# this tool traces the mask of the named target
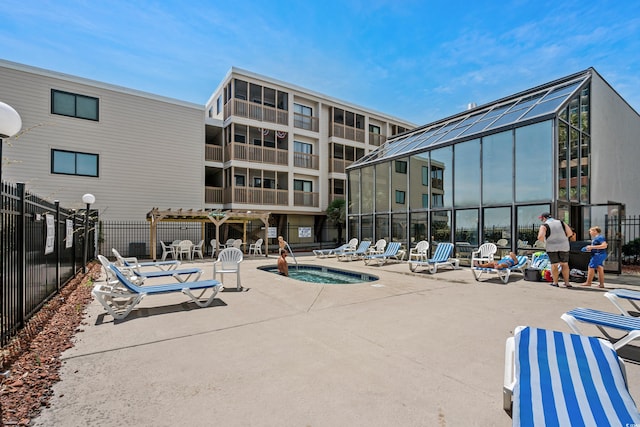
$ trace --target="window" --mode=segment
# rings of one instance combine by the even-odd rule
[[[313,185],[312,181],[310,181],[294,179],[294,191],[313,192]]]
[[[306,106],[299,104],[294,104],[294,126],[300,128],[309,130],[313,130],[313,125],[312,116],[313,112],[311,107]]]
[[[433,194],[432,207],[436,208],[437,207],[443,207],[444,203],[442,194]]]
[[[312,154],[312,145],[313,144],[296,141],[294,141],[294,151],[300,153],[308,154]]]
[[[398,204],[405,204],[405,191],[396,190],[395,193],[395,202]]]
[[[245,185],[245,176],[243,175],[236,175],[234,176],[235,180],[235,186],[240,187],[244,187]]]
[[[217,114],[220,114],[222,110],[222,96],[219,96],[217,99]]]
[[[407,173],[407,163],[406,161],[402,161],[396,160],[395,163],[395,171],[396,173],[405,174]]]
[[[235,78],[234,82],[235,94],[235,98],[237,99],[246,100],[247,98],[247,82]]]
[[[60,150],[53,149],[51,157],[51,173],[84,176],[99,177],[98,173],[99,159],[97,154],[83,153]]]
[[[429,176],[428,167],[426,166],[422,166],[421,169],[422,181],[422,185],[424,186],[428,186],[429,182]]]
[[[308,116],[312,116],[312,108],[310,107],[299,104],[294,103],[294,113],[297,113],[301,115]]]
[[[429,194],[422,194],[422,208],[426,209],[428,208],[429,198]]]
[[[51,92],[51,113],[61,115],[96,121],[98,121],[99,115],[99,103],[97,98],[60,91],[52,89]]]
[[[288,94],[285,92],[278,91],[277,94],[277,107],[278,109],[287,111],[288,109]]]
[[[375,125],[370,124],[369,127],[369,132],[375,134],[379,135],[380,133],[380,127]]]
[[[258,188],[262,187],[262,182],[261,178],[257,177],[254,177],[253,180],[253,187]]]

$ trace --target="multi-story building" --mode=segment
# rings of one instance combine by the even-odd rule
[[[28,190],[48,199],[60,201],[63,206],[83,208],[82,195],[90,192],[97,198],[94,205],[103,220],[142,220],[153,207],[164,209],[211,209],[272,212],[271,224],[283,232],[286,226],[309,228],[320,238],[325,210],[332,199],[345,197],[346,167],[379,146],[389,137],[413,127],[411,123],[283,82],[233,67],[205,106],[168,98],[131,89],[6,61],[0,60],[0,100],[14,107],[22,117],[23,133],[5,142],[3,156],[7,160],[2,169],[2,179],[14,182],[26,182]],[[296,236],[288,236],[295,243]]]

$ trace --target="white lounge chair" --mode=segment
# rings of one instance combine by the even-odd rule
[[[365,265],[367,265],[371,262],[375,262],[379,265],[384,265],[389,259],[393,258],[397,260],[398,254],[401,246],[400,242],[390,242],[387,246],[384,253],[380,254],[367,255],[363,257]]]
[[[349,242],[342,245],[336,248],[328,249],[321,249],[313,250],[314,255],[319,258],[325,258],[331,256],[336,256],[338,253],[346,251],[352,251],[356,250],[358,243],[358,239],[354,238],[349,241]]]
[[[520,326],[515,329],[514,336],[507,339],[505,351],[505,363],[503,393],[503,408],[512,414],[514,426],[571,426],[576,425],[597,426],[622,426],[639,425],[640,415],[626,385],[624,362],[617,355],[611,344],[601,339],[554,331]]]
[[[175,269],[182,263],[178,260],[167,261],[151,262],[139,262],[136,257],[122,257],[120,253],[114,248],[112,248],[112,252],[116,259],[117,260],[116,265],[124,267],[130,267],[134,265],[140,268],[149,267],[153,267],[157,268],[161,270],[170,270]]]
[[[116,286],[98,284],[94,286],[92,293],[96,299],[114,319],[122,319],[126,317],[145,296],[179,292],[181,292],[188,296],[194,303],[200,307],[207,307],[212,303],[215,297],[222,286],[220,282],[213,280],[145,286],[139,286],[129,280],[115,265],[111,265],[110,268],[120,283]],[[211,295],[205,300],[201,299],[207,291],[211,291]],[[200,291],[199,295],[194,295],[194,291]]]
[[[614,349],[618,350],[636,339],[640,338],[640,318],[621,315],[593,309],[581,308],[576,308],[563,314],[561,317],[568,325],[573,332],[579,334],[583,334],[578,326],[578,322],[588,323],[596,326],[608,340],[615,341],[613,344]],[[616,338],[610,335],[605,328],[612,328],[626,334],[620,338]]]
[[[471,270],[475,280],[478,281],[483,274],[494,274],[505,284],[508,282],[510,275],[513,271],[517,271],[524,274],[524,270],[531,264],[527,256],[517,256],[518,262],[511,267],[501,269],[493,268],[476,267],[472,265]]]
[[[371,241],[361,241],[358,247],[355,251],[351,251],[341,252],[337,253],[337,259],[340,261],[351,261],[355,260],[360,259],[367,255],[367,253],[371,244]]]
[[[236,287],[238,291],[242,289],[240,277],[240,264],[243,260],[243,254],[241,250],[234,247],[222,249],[219,254],[217,259],[213,264],[213,278],[216,279],[218,273],[221,275],[220,281],[223,281],[224,273],[235,273],[237,281]]]
[[[120,269],[127,277],[130,280],[137,285],[143,285],[145,280],[149,278],[172,277],[182,283],[189,281],[198,281],[203,271],[197,268],[151,271],[145,272],[135,263],[132,263],[128,266],[121,266]],[[98,255],[98,258],[102,265],[106,275],[108,284],[117,284],[117,279],[113,274],[109,268],[112,263],[105,257],[102,255]]]
[[[453,253],[454,245],[451,243],[444,242],[438,244],[432,258],[423,261],[417,260],[409,260],[409,265],[410,271],[415,272],[420,267],[424,267],[428,268],[429,273],[433,274],[437,273],[438,268],[446,266],[455,269],[459,269],[459,259],[451,257]]]

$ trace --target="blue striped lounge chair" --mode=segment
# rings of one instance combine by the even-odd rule
[[[614,349],[618,350],[636,339],[640,338],[640,318],[622,315],[593,309],[581,308],[576,308],[563,314],[561,317],[568,325],[573,332],[579,334],[583,334],[578,325],[579,322],[595,325],[608,340],[615,341],[613,344]],[[615,329],[626,334],[619,338],[613,337],[605,328]]]
[[[378,254],[373,254],[364,256],[363,258],[365,265],[367,265],[372,262],[375,262],[379,265],[384,265],[389,259],[393,258],[397,260],[401,245],[400,242],[390,242],[387,246],[384,253]]]
[[[640,424],[640,415],[626,385],[624,362],[619,358],[609,342],[598,338],[529,327],[517,327],[513,336],[507,339],[505,354],[505,369],[503,393],[505,411],[511,412],[514,426],[627,426]]]
[[[428,268],[429,273],[433,274],[437,273],[438,268],[446,266],[450,267],[453,269],[459,269],[459,259],[455,258],[450,258],[453,252],[454,246],[452,243],[439,243],[437,246],[432,258],[424,260],[409,260],[409,265],[410,271],[415,272],[420,267],[424,267]]]
[[[372,241],[361,241],[358,247],[355,251],[351,251],[341,252],[337,253],[337,259],[340,261],[351,261],[355,260],[360,259],[366,255],[371,245]]]
[[[146,279],[154,278],[171,277],[182,283],[189,281],[193,277],[193,281],[198,281],[202,273],[201,269],[195,268],[168,270],[140,271],[140,268],[128,267],[121,267],[121,271],[133,282],[138,285],[142,285]],[[102,265],[109,283],[118,283],[118,281],[111,271],[110,267],[111,263],[107,258],[102,255],[98,255],[98,258]]]
[[[96,299],[114,319],[120,320],[128,316],[135,307],[146,295],[156,295],[181,292],[188,296],[198,307],[208,307],[213,301],[218,292],[222,287],[222,283],[215,280],[210,280],[180,283],[175,283],[160,285],[138,286],[127,278],[125,274],[112,264],[109,267],[119,282],[119,285],[99,284],[94,286],[92,293]],[[203,297],[208,290],[212,293],[205,300]]]
[[[521,255],[517,256],[518,262],[514,266],[507,268],[502,269],[490,268],[476,267],[472,265],[471,270],[475,280],[479,281],[481,276],[486,273],[487,274],[495,274],[504,284],[508,283],[510,275],[513,271],[517,271],[523,274],[525,269],[529,266],[530,262],[527,256]]]

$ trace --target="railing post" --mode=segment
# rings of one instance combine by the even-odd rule
[[[63,235],[60,231],[60,204],[59,200],[54,200],[55,207],[56,211],[55,216],[55,225],[56,223],[55,234],[56,238],[55,239],[56,265],[56,275],[55,273],[56,280],[56,284],[58,293],[60,292],[61,286],[60,274],[61,258],[61,254],[60,247],[61,249],[60,240]],[[66,226],[65,229],[66,232]]]
[[[26,206],[25,183],[17,183],[17,190],[19,201],[18,211],[19,210],[17,229],[18,235],[16,241],[18,246],[17,250],[18,258],[18,287],[20,294],[20,304],[21,302],[20,319],[19,324],[23,327],[26,317],[26,285],[25,281],[26,273],[26,258],[25,231],[26,223],[25,219],[26,211]]]

